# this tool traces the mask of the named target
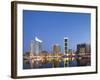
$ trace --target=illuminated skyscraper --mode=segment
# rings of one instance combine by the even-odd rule
[[[64,37],[64,54],[67,54],[68,52],[68,38],[66,37]]]

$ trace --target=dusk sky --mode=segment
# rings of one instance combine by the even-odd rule
[[[52,46],[55,44],[59,44],[61,47],[63,53],[64,43],[64,37],[68,37],[69,41],[68,44],[68,48],[70,49],[74,49],[74,50],[76,49],[76,45],[80,43],[90,43],[91,39],[90,41],[91,32],[90,34],[90,28],[91,24],[90,26],[91,15],[88,13],[79,13],[71,12],[73,13],[67,12],[59,12],[43,11],[39,11],[27,10],[23,10],[23,45],[24,43],[23,48],[24,52],[29,51],[29,48],[31,40],[34,40],[35,37],[37,37],[44,42],[42,43],[43,47],[43,50],[45,50],[49,52],[52,52]]]

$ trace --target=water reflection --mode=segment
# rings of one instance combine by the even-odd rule
[[[26,69],[30,69],[43,68],[53,68],[66,67],[73,67],[78,65],[78,63],[76,59],[73,59],[69,60],[66,58],[52,58],[54,59],[50,59],[42,61],[35,61],[29,60],[29,62],[23,64],[23,68]]]

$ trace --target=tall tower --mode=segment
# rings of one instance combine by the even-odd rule
[[[64,54],[67,54],[68,52],[68,38],[66,37],[64,37]]]
[[[68,56],[69,55],[68,52],[68,37],[64,37],[64,55]],[[67,66],[69,66],[69,59],[71,58],[68,57],[63,59],[66,61],[64,61],[64,65]]]

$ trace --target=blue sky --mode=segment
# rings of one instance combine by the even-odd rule
[[[39,11],[27,10],[23,10],[23,45],[24,43],[23,47],[24,52],[29,51],[29,47],[31,39],[32,40],[34,40],[35,36],[36,36],[43,41],[43,49],[47,51],[52,52],[52,46],[55,44],[59,44],[61,47],[63,53],[64,43],[63,41],[64,37],[68,37],[69,39],[68,47],[75,50],[76,49],[76,45],[79,43],[90,43],[91,39],[90,41],[91,32],[90,34],[90,28],[91,24],[90,26],[91,15],[88,13],[79,13],[71,12],[73,13],[67,12],[59,12],[43,11]]]

